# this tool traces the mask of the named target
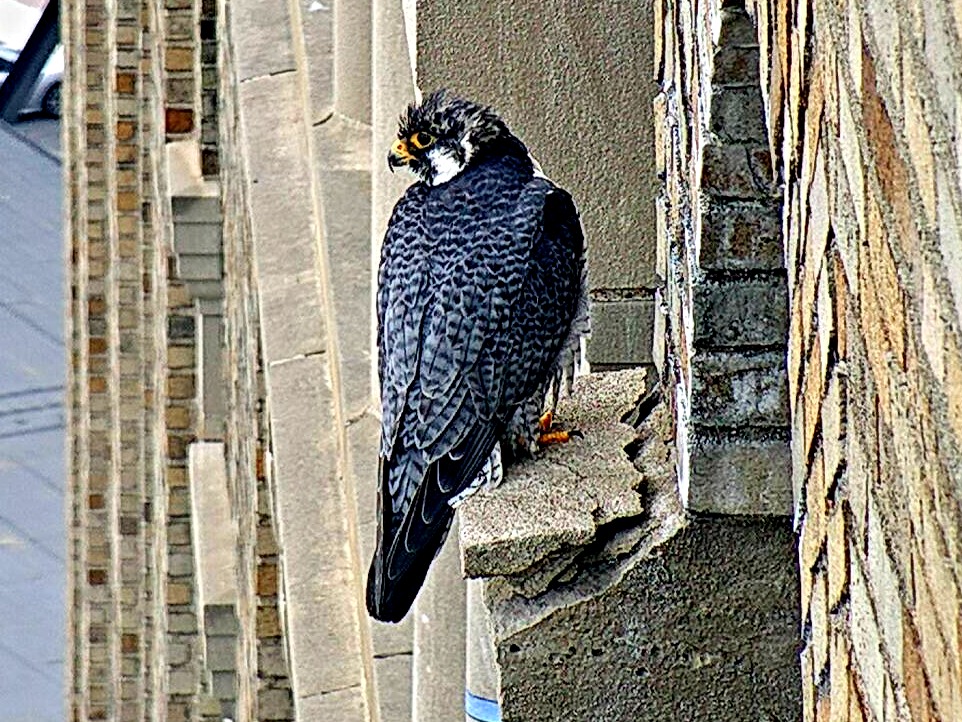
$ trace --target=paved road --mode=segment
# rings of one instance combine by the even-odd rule
[[[44,154],[48,155],[59,162],[61,158],[60,129],[60,120],[40,114],[23,115],[18,123],[6,126],[8,129]]]
[[[65,378],[64,315],[64,268],[61,221],[62,198],[58,122],[49,120],[32,120],[14,125],[16,132],[30,136],[29,144],[0,123],[0,722],[59,722],[64,719],[63,688],[65,562],[64,497],[65,484],[63,387]]]

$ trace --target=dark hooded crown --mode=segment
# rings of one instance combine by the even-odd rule
[[[511,155],[530,166],[526,147],[509,130],[503,120],[489,107],[469,101],[443,89],[430,94],[420,104],[411,104],[399,120],[398,141],[387,158],[390,169],[405,166],[422,180],[432,185],[449,180],[465,169],[493,157]]]
[[[459,97],[444,88],[430,94],[419,104],[413,103],[409,105],[405,113],[399,119],[398,138],[407,138],[416,132],[426,132],[440,139],[463,142],[471,148],[477,150],[509,133],[503,120],[490,108]]]

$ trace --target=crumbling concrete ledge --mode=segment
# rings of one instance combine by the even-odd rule
[[[572,396],[561,401],[555,417],[566,429],[578,429],[585,436],[541,451],[536,459],[523,461],[508,468],[505,482],[496,490],[479,492],[461,506],[460,533],[463,572],[468,578],[515,575],[572,550],[582,548],[594,541],[598,528],[619,520],[638,517],[643,512],[640,490],[643,478],[623,450],[636,436],[633,428],[621,422],[613,410],[629,411],[645,390],[645,370],[632,370],[579,377]]]
[[[642,370],[585,376],[559,408],[559,421],[579,428],[586,438],[544,452],[539,458],[512,468],[500,488],[478,494],[462,506],[459,518],[464,575],[482,578],[484,604],[499,681],[498,695],[503,722],[567,720],[643,721],[708,720],[794,720],[800,718],[800,685],[796,652],[799,630],[794,536],[789,517],[697,516],[684,511],[678,495],[671,412],[662,404],[631,415],[647,388]]]

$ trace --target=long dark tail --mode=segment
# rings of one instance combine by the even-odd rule
[[[453,451],[429,465],[418,481],[413,499],[400,518],[394,515],[389,492],[389,475],[402,459],[405,451],[398,449],[392,460],[382,460],[380,471],[380,492],[378,496],[378,530],[377,545],[368,574],[366,601],[369,614],[378,621],[399,622],[407,614],[423,584],[429,568],[445,540],[455,513],[448,501],[469,486],[481,470],[497,442],[500,427],[491,426],[478,428]]]
[[[397,623],[401,621],[409,611],[421,589],[431,564],[441,547],[450,528],[453,518],[452,509],[437,526],[421,552],[414,555],[411,564],[400,578],[389,581],[387,575],[387,557],[378,550],[374,553],[368,575],[366,601],[368,612],[373,618],[383,622]]]

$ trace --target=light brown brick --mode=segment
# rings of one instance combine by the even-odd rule
[[[90,338],[88,342],[88,351],[90,355],[98,355],[106,353],[108,347],[106,339],[102,338]]]
[[[281,637],[281,632],[280,621],[277,608],[272,606],[266,607],[258,607],[256,617],[256,635],[259,639],[266,638]]]
[[[133,94],[136,88],[136,79],[137,77],[135,73],[118,72],[116,76],[116,82],[115,87],[118,94],[126,95]]]
[[[139,153],[139,148],[135,145],[127,143],[118,143],[116,147],[116,159],[118,163],[131,163],[138,159]]]
[[[191,417],[190,408],[184,407],[168,406],[166,413],[167,426],[171,429],[176,429],[180,430],[189,428],[191,423]]]
[[[276,596],[278,589],[278,568],[276,564],[270,563],[261,563],[257,569],[257,580],[256,591],[259,596]]]
[[[169,368],[174,369],[192,368],[194,361],[194,349],[190,346],[173,346],[168,349],[167,363]]]
[[[140,211],[140,196],[136,192],[124,191],[117,194],[117,207],[119,211]]]
[[[166,49],[165,62],[165,68],[169,71],[192,71],[194,68],[194,51],[190,48],[184,48],[176,47]]]
[[[185,605],[190,603],[192,597],[190,584],[178,582],[169,582],[167,585],[167,603],[173,605]]]
[[[136,125],[130,121],[121,121],[116,124],[116,136],[119,141],[126,141],[130,140],[134,137],[136,130]]]
[[[177,375],[168,377],[167,386],[167,394],[170,399],[181,400],[193,399],[195,392],[195,381],[193,375]]]

